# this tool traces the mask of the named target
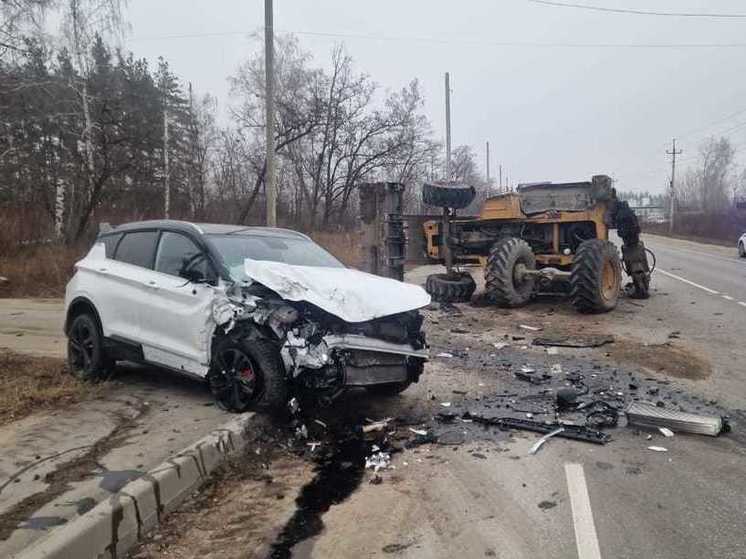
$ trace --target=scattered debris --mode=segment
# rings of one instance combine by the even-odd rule
[[[417,435],[424,436],[425,436],[429,433],[428,432],[427,430],[420,430],[412,428],[408,428],[410,429],[408,430]]]
[[[559,350],[557,347],[553,346],[549,347],[547,347],[546,350],[547,354],[551,355],[555,355],[559,354]]]
[[[659,427],[658,429],[660,433],[664,435],[666,437],[672,437],[674,436],[674,432],[669,429],[665,427]]]
[[[447,352],[441,352],[437,354],[436,357],[443,358],[452,358],[455,356],[451,353]]]
[[[626,411],[628,424],[632,426],[654,429],[661,427],[667,427],[674,432],[682,432],[712,436],[717,436],[721,433],[730,431],[730,426],[724,418],[714,416],[700,415],[677,411],[639,402],[631,402]]]
[[[567,387],[558,389],[555,394],[556,402],[558,408],[563,409],[573,407],[577,405],[576,401],[578,396],[578,391],[574,388]]]
[[[371,423],[362,427],[362,432],[367,433],[375,431],[380,431],[386,428],[391,420],[392,422],[392,418],[387,418],[373,423]]]
[[[374,453],[366,458],[365,467],[366,469],[371,468],[377,473],[379,470],[388,468],[390,465],[390,454],[383,452],[379,450],[376,452],[375,450],[379,447],[373,446]]]
[[[509,345],[511,345],[505,342],[495,342],[492,344],[497,350],[504,349],[505,347],[509,347]]]
[[[289,400],[288,404],[288,408],[291,415],[297,415],[300,411],[300,405],[298,401],[295,397],[294,397]]]
[[[529,455],[535,455],[538,451],[544,444],[547,440],[563,432],[565,428],[560,426],[559,428],[543,436],[531,447],[529,451]]]
[[[441,402],[440,405],[444,407],[449,407],[451,406],[451,402]]]
[[[551,423],[527,420],[510,417],[487,417],[466,412],[463,417],[480,423],[494,426],[505,429],[516,429],[542,433],[549,433],[563,426],[564,430],[555,436],[599,444],[605,444],[612,438],[607,433],[592,430],[584,426],[579,426],[555,423]]]
[[[667,452],[668,450],[667,448],[658,446],[649,446],[648,449],[649,450],[657,452]]]
[[[531,331],[540,331],[544,328],[527,325],[522,324],[518,326],[521,329]]]
[[[555,364],[551,365],[550,369],[550,373],[553,374],[560,374],[563,372],[561,364],[556,363],[558,364]]]
[[[614,337],[610,335],[574,335],[570,336],[554,335],[534,339],[532,344],[543,346],[556,346],[563,347],[584,348],[599,347],[614,342]]]

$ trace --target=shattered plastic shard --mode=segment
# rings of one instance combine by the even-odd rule
[[[647,447],[649,450],[657,452],[667,452],[668,450],[667,448],[658,446],[651,446]]]

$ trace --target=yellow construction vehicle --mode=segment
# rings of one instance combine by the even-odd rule
[[[540,290],[567,290],[575,307],[582,312],[606,312],[616,307],[622,281],[622,266],[632,280],[633,297],[648,298],[651,269],[647,259],[647,250],[640,239],[640,228],[637,218],[626,202],[619,200],[608,176],[598,175],[589,182],[563,183],[535,183],[518,186],[517,191],[487,198],[477,218],[454,218],[453,211],[470,205],[475,195],[474,188],[450,184],[425,184],[422,197],[426,203],[444,208],[442,221],[429,221],[424,224],[428,257],[446,263],[446,273],[429,276],[425,287],[435,301],[469,301],[476,285],[469,273],[454,271],[454,262],[479,262],[484,269],[486,296],[500,306],[513,307],[524,305]],[[615,228],[623,242],[621,261],[615,245],[609,241],[609,230]]]

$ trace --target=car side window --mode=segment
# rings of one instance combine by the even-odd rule
[[[102,242],[105,247],[105,252],[106,258],[112,258],[118,242],[121,238],[123,234],[113,234],[100,237],[97,242]]]
[[[204,253],[194,242],[184,235],[172,232],[164,232],[161,236],[156,255],[155,270],[162,273],[180,277],[186,269],[194,272],[198,272],[203,278],[208,279],[215,274],[210,274],[210,268],[208,260]]]
[[[158,237],[158,231],[145,231],[139,232],[126,233],[118,245],[114,257],[115,260],[146,268],[152,268],[153,258]]]

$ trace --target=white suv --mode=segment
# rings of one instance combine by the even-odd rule
[[[285,405],[291,391],[307,390],[329,399],[351,386],[361,386],[379,394],[397,394],[419,379],[427,356],[419,309],[431,301],[421,287],[349,269],[304,234],[282,229],[194,223],[164,220],[125,224],[100,235],[89,253],[75,265],[76,271],[67,286],[65,301],[69,367],[79,378],[96,379],[106,376],[118,360],[148,363],[206,379],[220,406],[231,411],[242,412],[254,406],[276,408]]]

